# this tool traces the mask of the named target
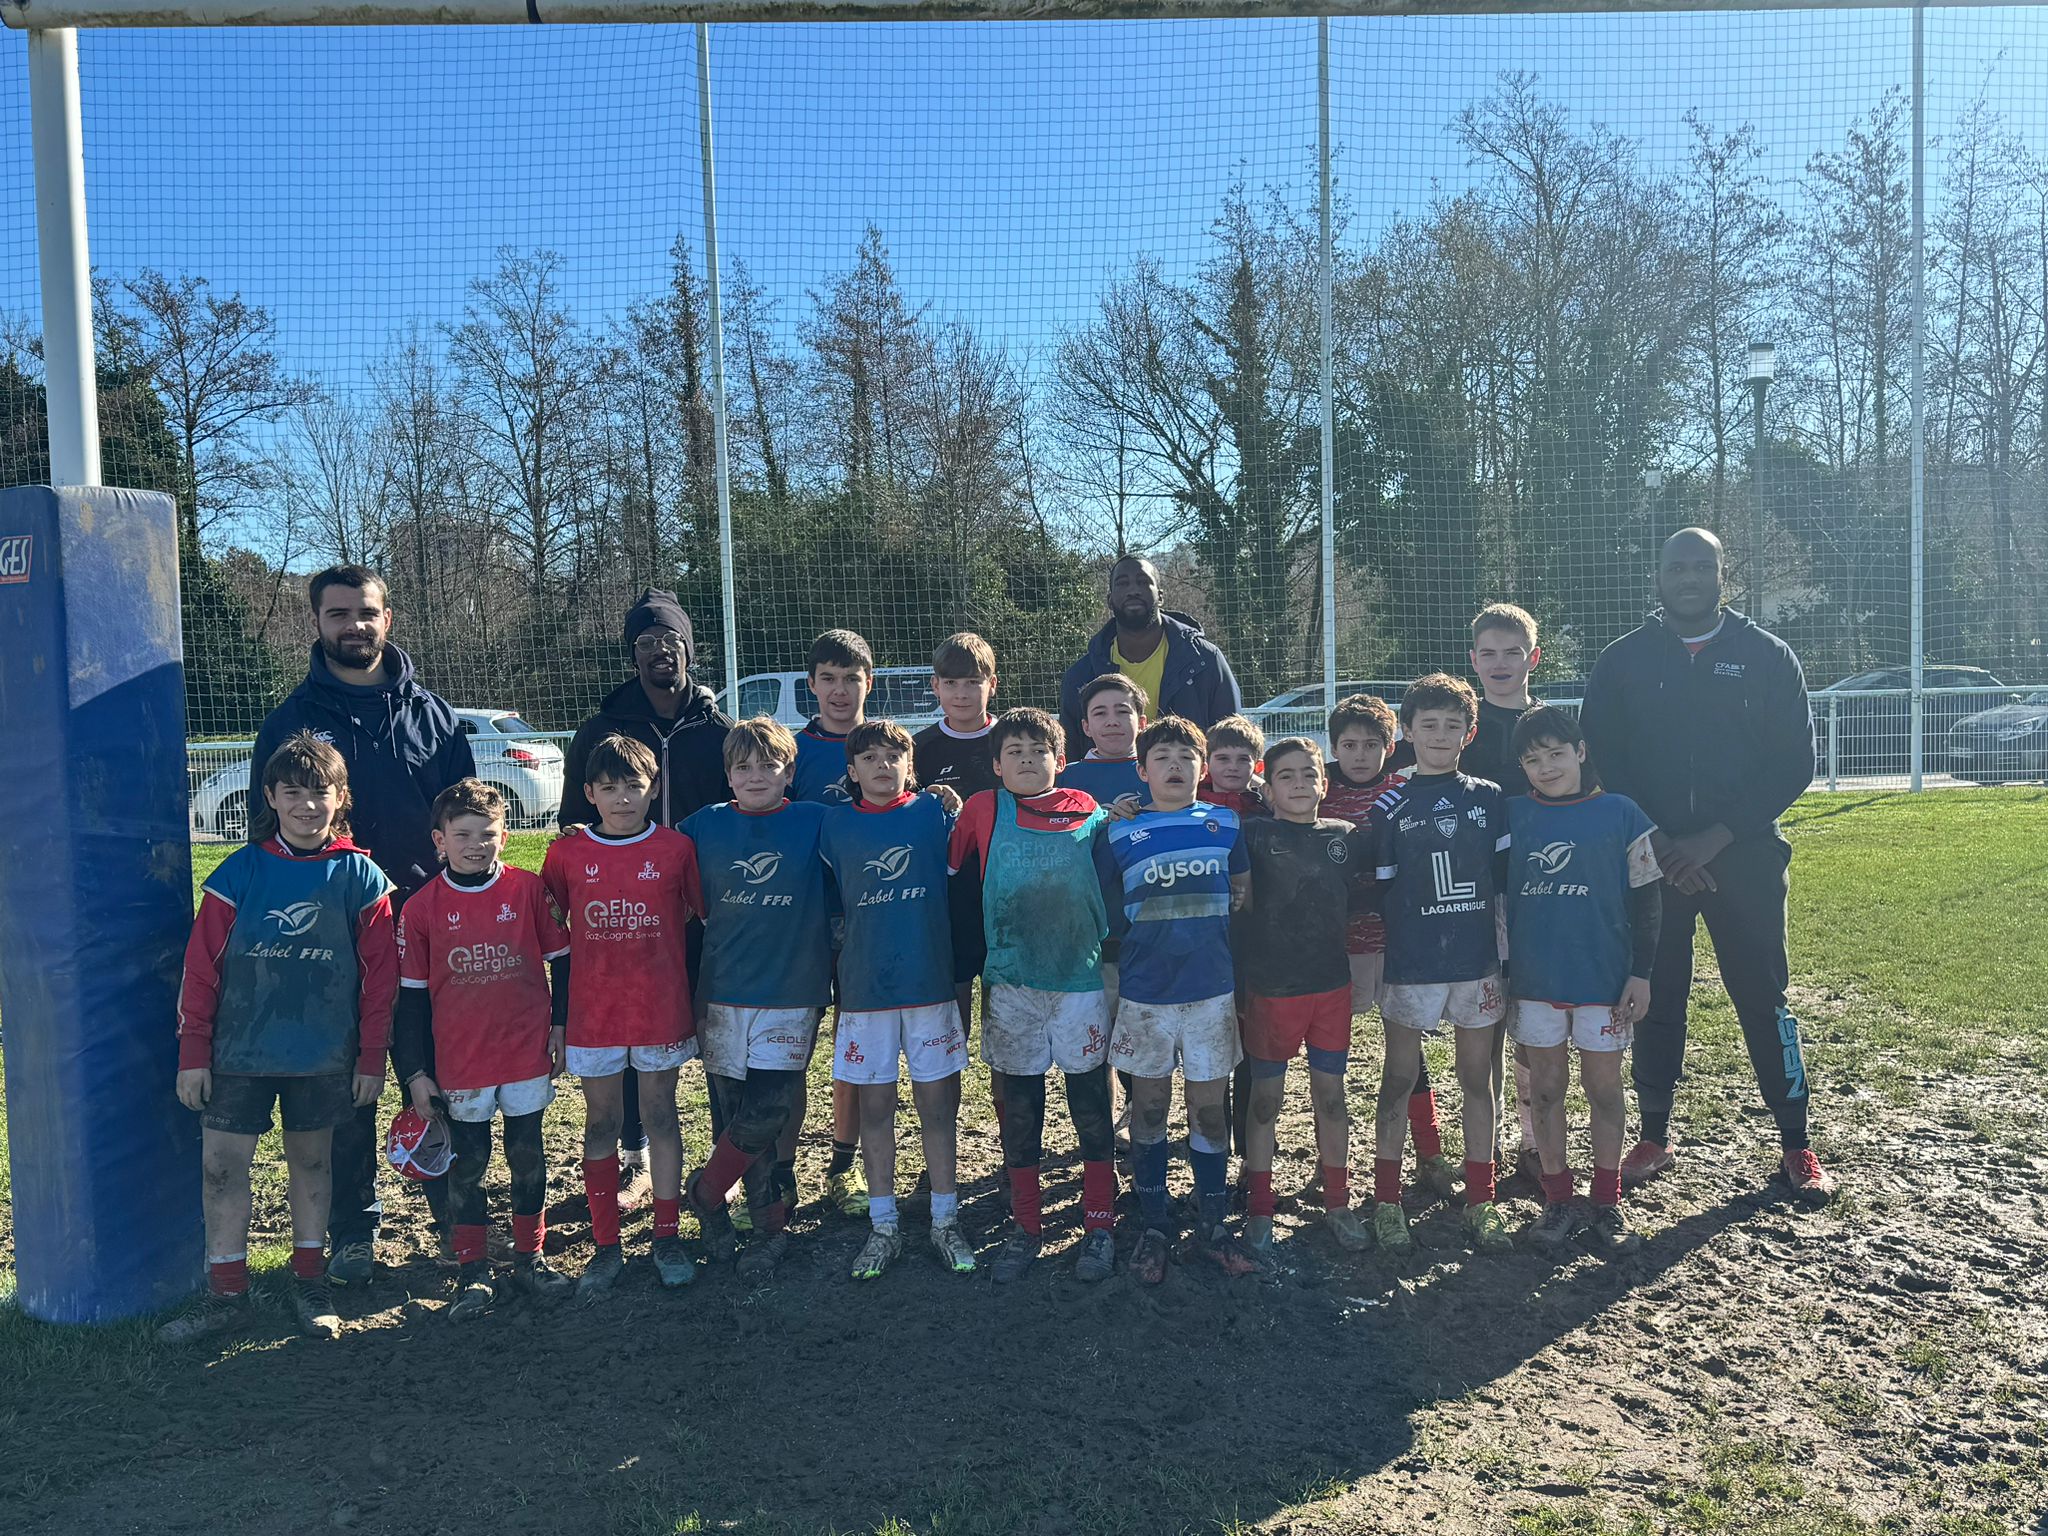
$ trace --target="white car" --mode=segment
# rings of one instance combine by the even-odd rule
[[[514,828],[551,825],[558,811],[563,781],[563,753],[558,743],[541,737],[519,716],[511,711],[459,708],[455,711],[462,733],[469,738],[478,776],[505,796],[508,825]],[[195,744],[188,746],[188,761],[192,764],[191,823],[194,833],[236,842],[246,836],[251,743]]]
[[[727,690],[717,694],[717,707],[734,720],[766,714],[794,731],[802,729],[816,712],[817,700],[810,690],[806,671],[752,674],[739,680],[736,705],[729,701]],[[931,686],[931,670],[927,667],[877,667],[864,713],[868,719],[891,719],[913,733],[939,720],[941,712]]]

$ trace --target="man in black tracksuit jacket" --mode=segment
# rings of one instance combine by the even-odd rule
[[[334,746],[348,766],[352,834],[393,883],[393,914],[440,868],[431,833],[431,805],[442,789],[476,772],[471,745],[450,705],[418,682],[410,655],[388,640],[393,615],[383,580],[359,565],[322,570],[308,585],[318,637],[312,647],[307,676],[265,719],[253,747],[248,805],[256,806],[267,759],[290,736],[304,729]],[[375,1187],[379,1160],[378,1107],[373,1102],[334,1130],[329,1279],[341,1286],[368,1284],[374,1272],[374,1245],[383,1212]],[[436,1223],[446,1226],[446,1177],[427,1181],[426,1192]]]
[[[1834,1187],[1808,1146],[1808,1085],[1796,1021],[1786,1005],[1789,974],[1785,923],[1790,851],[1777,819],[1811,783],[1813,765],[1812,719],[1801,664],[1786,643],[1720,602],[1724,559],[1718,539],[1704,529],[1685,529],[1665,542],[1657,575],[1661,612],[1605,649],[1594,668],[1582,707],[1582,722],[1601,781],[1612,792],[1629,796],[1656,822],[1655,849],[1666,883],[1650,1005],[1634,1044],[1633,1074],[1643,1121],[1642,1139],[1624,1162],[1624,1179],[1639,1183],[1671,1166],[1669,1121],[1682,1068],[1696,924],[1704,917],[1765,1103],[1778,1123],[1786,1178],[1802,1200],[1824,1202]]]

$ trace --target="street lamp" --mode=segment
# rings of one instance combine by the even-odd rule
[[[1751,464],[1752,496],[1749,560],[1748,604],[1751,618],[1763,622],[1764,586],[1764,505],[1761,471],[1764,436],[1764,406],[1775,372],[1775,345],[1768,341],[1753,341],[1749,346],[1747,377],[1753,400],[1754,445]]]

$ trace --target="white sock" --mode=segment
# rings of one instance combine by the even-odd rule
[[[869,1212],[872,1226],[876,1229],[894,1229],[898,1226],[897,1201],[893,1195],[881,1196],[869,1194]],[[935,1208],[937,1199],[934,1195]]]

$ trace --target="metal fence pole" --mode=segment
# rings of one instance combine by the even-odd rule
[[[1912,15],[1912,169],[1911,204],[1912,255],[1912,335],[1910,355],[1911,413],[1910,640],[1911,697],[1910,702],[1910,790],[1917,792],[1924,788],[1925,743],[1924,738],[1924,646],[1925,445],[1923,389],[1925,328],[1925,136],[1924,5],[1915,4]]]
[[[76,35],[71,29],[32,30],[28,38],[32,141],[42,306],[50,477],[53,485],[98,485],[101,480],[95,361]]]
[[[1325,712],[1334,710],[1337,699],[1337,625],[1335,609],[1334,529],[1333,264],[1329,33],[1329,19],[1321,16],[1318,20],[1318,136],[1320,207],[1319,294],[1320,345],[1319,384],[1321,406],[1320,477],[1321,616],[1323,648]]]
[[[729,476],[726,395],[716,195],[708,24],[696,25],[698,72],[700,151],[702,172],[709,328],[713,394],[713,429],[724,647],[724,668],[728,710],[738,710],[738,673],[735,574]]]

